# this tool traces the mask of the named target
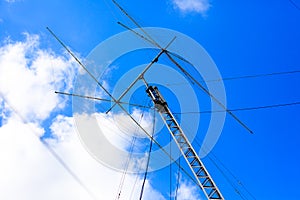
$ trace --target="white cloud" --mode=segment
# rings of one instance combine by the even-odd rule
[[[53,110],[64,107],[65,101],[62,101],[62,97],[53,93],[55,89],[68,91],[72,87],[72,83],[77,67],[72,59],[67,59],[61,56],[56,56],[51,50],[44,50],[39,48],[39,37],[36,35],[25,34],[26,38],[25,42],[17,42],[7,41],[5,45],[0,48],[0,91],[7,101],[11,103],[17,111],[21,113],[28,120],[45,120]]]
[[[148,112],[142,111],[138,109],[133,109],[133,110],[130,117],[123,112],[113,114],[111,117],[111,121],[115,124],[117,125],[118,129],[130,136],[134,135],[134,136],[142,138],[147,138],[147,136],[140,127],[141,127],[146,131],[151,134],[153,127],[153,116]],[[131,119],[131,117],[137,122],[141,125],[139,126]]]
[[[117,194],[119,184],[122,174],[104,166],[91,157],[83,147],[76,134],[73,118],[59,115],[54,118],[50,126],[54,138],[47,140],[50,146],[45,146],[39,138],[46,132],[41,124],[52,113],[58,109],[62,109],[65,105],[65,100],[52,92],[56,89],[70,90],[77,67],[73,61],[56,55],[49,50],[44,50],[39,47],[39,40],[38,36],[26,34],[26,40],[22,42],[7,41],[0,49],[0,116],[3,122],[0,128],[0,199],[13,200],[32,200],[43,199],[47,200],[58,199],[72,199],[76,200],[93,199],[91,194],[98,199],[114,199]],[[126,177],[121,195],[122,199],[137,199],[140,191],[141,177],[129,174]],[[144,199],[164,199],[162,195],[152,187],[147,180]],[[67,170],[66,165],[71,171]]]
[[[177,193],[177,199],[180,200],[197,200],[202,199],[199,196],[199,187],[198,187],[191,183],[181,178],[179,187]]]
[[[51,125],[51,129],[58,140],[52,141],[52,146],[55,150],[63,159],[68,164],[81,179],[93,192],[100,199],[114,199],[117,194],[118,188],[121,178],[121,173],[114,170],[108,168],[100,164],[90,156],[81,144],[75,132],[73,119],[72,117],[58,116]],[[133,199],[137,199],[139,193],[142,180],[135,175],[126,175],[123,189],[121,195],[122,199],[129,199],[130,195]],[[154,195],[155,193],[154,199],[162,199],[160,193],[153,189],[148,182],[146,186],[148,191],[145,193],[145,197],[148,194]],[[60,127],[65,127],[63,132]],[[138,182],[135,184],[136,180]],[[136,187],[132,186],[136,185]]]
[[[76,195],[83,197],[87,196],[85,192],[60,165],[41,143],[38,136],[43,133],[43,129],[36,124],[24,124],[17,116],[13,115],[4,126],[0,127],[0,157],[1,161],[0,172],[0,189],[1,187],[0,199],[14,200],[21,199],[65,199],[76,198],[74,193],[70,192],[72,188],[77,190]]]
[[[13,200],[22,199],[27,200],[43,199],[47,200],[58,199],[73,199],[77,200],[88,199],[93,199],[89,193],[67,172],[40,141],[38,136],[43,134],[44,130],[37,124],[24,124],[22,120],[15,115],[13,115],[4,126],[0,127],[0,159],[1,163],[0,170],[0,189],[1,187],[0,199]],[[58,140],[52,140],[51,147],[97,199],[114,199],[117,194],[119,183],[121,178],[121,174],[100,164],[90,156],[81,144],[75,132],[72,117],[58,116],[51,125],[51,129]],[[134,175],[127,175],[121,195],[122,199],[128,199],[131,195],[133,199],[137,199],[140,191],[141,182],[141,178]],[[150,197],[157,199],[164,199],[161,194],[157,191],[147,182],[145,190],[145,199],[150,199]]]
[[[198,13],[205,14],[206,12],[210,7],[209,0],[172,0],[174,7],[178,9],[183,13],[194,12]]]

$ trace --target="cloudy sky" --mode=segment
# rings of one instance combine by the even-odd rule
[[[135,27],[121,11],[109,0],[95,1],[76,1],[0,0],[0,199],[14,200],[25,199],[116,199],[122,182],[123,173],[113,169],[98,161],[81,141],[75,117],[83,113],[74,113],[74,98],[55,94],[54,91],[72,92],[84,72],[76,62],[48,32],[45,27],[50,27],[81,60],[85,60],[96,46],[110,37],[125,30],[116,21],[120,21],[135,29]],[[292,199],[300,194],[297,183],[300,176],[299,129],[299,105],[300,63],[299,57],[300,47],[300,29],[298,25],[300,18],[300,1],[277,0],[270,2],[253,1],[249,2],[231,1],[187,0],[158,0],[138,2],[120,0],[119,3],[143,26],[168,28],[189,36],[202,45],[216,64],[222,78],[253,76],[261,76],[224,80],[228,109],[234,109],[296,103],[293,105],[233,112],[254,131],[253,136],[231,117],[227,116],[221,135],[210,154],[203,159],[220,190],[226,199]],[[146,181],[143,199],[173,199],[179,180],[177,199],[185,200],[204,199],[201,190],[183,173],[178,177],[178,166],[174,165],[149,173]],[[106,137],[110,142],[124,149],[130,148],[131,134],[142,134],[125,119],[123,113],[104,115],[100,105],[93,114],[105,131]],[[126,174],[120,199],[138,199],[143,181],[143,174]],[[100,82],[111,91],[114,84],[119,76],[122,57],[107,69]],[[152,114],[131,109],[134,118],[138,120],[146,130],[152,130]],[[196,134],[201,138],[207,129],[207,113],[200,116],[204,123],[204,128],[200,128]],[[107,98],[99,88],[90,91],[84,87],[85,94]],[[149,140],[142,138],[136,145],[136,150],[141,150],[143,146],[149,147]],[[171,88],[183,83],[179,80],[166,83]],[[121,41],[113,47],[113,51],[123,45]],[[147,154],[138,161],[143,165]],[[203,105],[204,110],[209,110],[209,106]],[[123,70],[131,70],[131,65]],[[149,58],[153,55],[146,52]],[[140,141],[147,141],[146,145]],[[125,157],[121,162],[126,162]]]

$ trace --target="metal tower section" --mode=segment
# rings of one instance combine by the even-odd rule
[[[160,93],[157,87],[147,86],[146,92],[150,97],[161,116],[170,133],[175,141],[182,154],[185,159],[204,193],[209,200],[216,199],[224,200],[224,198],[214,182],[206,169],[204,165],[196,153],[191,144],[186,137],[183,131],[175,118],[169,108],[166,102],[163,97]]]

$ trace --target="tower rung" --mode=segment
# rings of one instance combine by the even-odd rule
[[[213,197],[213,195],[217,192],[214,188],[213,191],[212,189],[208,196],[211,198],[211,197]],[[212,198],[213,199],[221,199],[219,198]]]
[[[196,156],[187,156],[187,158],[196,158]]]

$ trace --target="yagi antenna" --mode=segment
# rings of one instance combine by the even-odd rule
[[[180,59],[194,67],[194,65],[182,57],[178,55],[168,51],[164,50],[163,53],[165,53],[171,62],[175,64],[175,66],[179,68],[191,81],[195,83],[209,96],[221,107],[231,116],[243,127],[250,133],[253,134],[253,131],[244,123],[233,113],[219,100],[211,93],[198,81],[189,73],[177,62],[173,59],[171,55],[172,55]],[[127,13],[124,8],[123,8],[114,0],[112,0],[115,5],[136,25],[145,35],[145,36],[137,32],[120,22],[118,22],[118,24],[129,30],[141,38],[150,43],[154,45],[160,49],[163,50],[161,46],[142,28],[143,27]]]
[[[51,34],[65,49],[77,62],[93,79],[111,98],[113,102],[119,106],[125,113],[147,136],[150,139],[161,149],[163,153],[169,157],[171,161],[175,163],[194,183],[198,185],[198,184],[192,176],[178,163],[178,161],[173,158],[156,139],[143,128],[129,113],[121,104],[121,103],[114,98],[102,85],[89,71],[80,61],[71,51],[54,33],[49,27],[46,27],[46,28]],[[173,42],[175,38],[174,37],[167,46],[166,48]],[[153,60],[156,62],[158,58]]]

